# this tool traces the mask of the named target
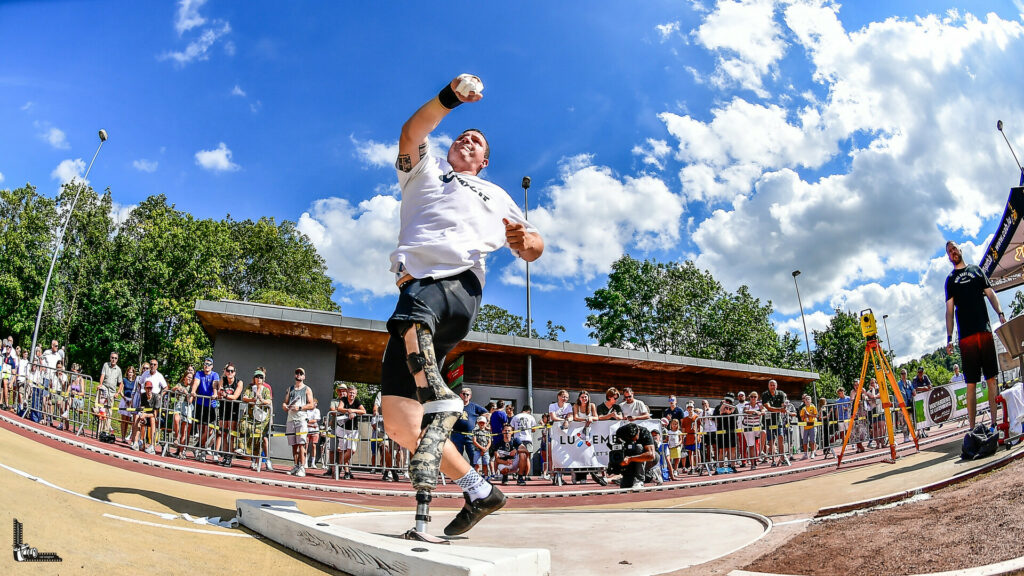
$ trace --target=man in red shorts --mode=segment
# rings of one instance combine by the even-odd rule
[[[975,425],[977,405],[976,386],[983,374],[987,380],[991,422],[996,427],[997,402],[996,375],[998,371],[996,355],[985,299],[987,297],[993,309],[997,312],[1000,322],[1006,321],[999,302],[987,277],[977,265],[967,265],[957,244],[950,240],[946,245],[946,253],[954,268],[947,278],[945,284],[946,308],[947,353],[953,353],[952,337],[954,316],[959,336],[959,343],[967,389],[967,399],[969,423],[972,429]]]

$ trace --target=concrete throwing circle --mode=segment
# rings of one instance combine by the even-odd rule
[[[451,539],[452,546],[515,548],[544,548],[550,550],[552,575],[614,573],[620,576],[660,574],[698,565],[732,553],[759,540],[771,530],[772,522],[764,516],[741,511],[706,509],[669,509],[627,510],[557,510],[500,512],[488,517],[466,534]],[[413,525],[413,512],[367,512],[335,515],[319,518],[319,522],[387,536],[401,535]],[[431,533],[439,534],[455,515],[454,511],[432,511]]]

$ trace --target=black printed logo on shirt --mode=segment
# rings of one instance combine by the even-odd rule
[[[453,171],[450,171],[446,174],[439,176],[439,179],[444,183],[449,183],[453,180],[457,180],[459,184],[473,191],[485,202],[489,202],[490,198],[488,195],[478,189],[471,183],[463,178],[457,173]]]

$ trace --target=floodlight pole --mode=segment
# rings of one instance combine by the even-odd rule
[[[791,273],[794,280],[794,285],[796,289],[803,327],[808,357],[808,361],[812,371],[815,371],[809,343],[809,337],[807,329],[804,311],[797,281],[797,277],[801,274],[801,270],[795,270]],[[816,407],[818,403],[817,392],[817,384],[816,380],[812,386],[812,391],[814,398],[814,404]]]
[[[529,261],[526,261],[526,307],[527,329],[527,338],[532,338],[532,320]],[[527,354],[527,404],[531,405],[531,410],[535,410],[533,399],[532,364],[532,355]],[[524,216],[528,221],[528,192],[531,182],[529,175],[522,178],[522,186],[524,190],[525,199],[524,208]]]
[[[887,328],[887,324],[886,319],[888,318],[888,314],[883,314],[883,325],[885,329],[887,343],[889,348],[890,356],[892,357],[892,361],[894,361],[894,355],[891,344],[891,340],[890,340]]]
[[[58,236],[45,282],[34,328],[30,353],[30,362],[35,360],[34,356],[37,343],[39,328],[49,286],[56,261],[61,249],[62,243],[66,230],[69,225],[76,205],[82,190],[80,187],[74,197],[67,216]],[[100,143],[83,177],[83,182],[87,180],[92,167],[99,152],[108,136],[105,130],[101,129],[98,134],[100,139]]]

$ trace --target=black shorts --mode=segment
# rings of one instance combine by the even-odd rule
[[[383,359],[382,372],[382,396],[398,396],[415,399],[415,381],[408,368],[403,334],[413,324],[423,324],[431,330],[439,370],[443,370],[444,358],[468,333],[474,321],[481,302],[482,288],[475,274],[468,270],[455,276],[441,279],[417,279],[407,283],[402,289],[395,310],[387,323],[390,336]]]
[[[230,401],[221,401],[218,408],[219,414],[219,420],[224,421],[237,422],[239,413],[239,406],[237,403]]]
[[[218,414],[218,408],[213,407],[208,405],[204,406],[197,402],[195,408],[194,418],[197,424],[204,425],[216,422]]]
[[[963,374],[967,383],[977,383],[981,381],[983,373],[986,378],[995,378],[998,371],[996,355],[992,333],[984,331],[959,339],[959,345],[963,367]]]

